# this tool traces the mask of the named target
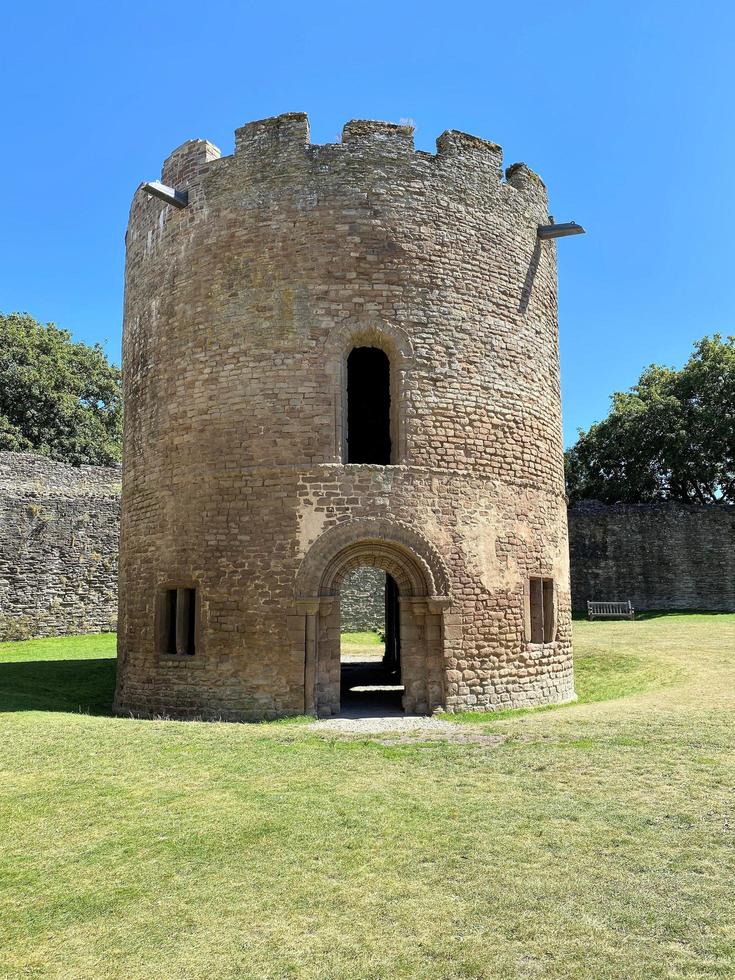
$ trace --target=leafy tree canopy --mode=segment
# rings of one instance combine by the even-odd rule
[[[630,391],[613,393],[610,415],[586,431],[579,430],[578,442],[565,454],[567,488],[570,500],[597,499],[606,502],[644,502],[671,499],[688,502],[712,503],[718,501],[735,503],[735,338],[716,334],[696,342],[692,356],[680,371],[651,364]]]
[[[120,460],[122,411],[120,370],[109,362],[101,346],[73,342],[70,333],[51,324],[42,325],[26,313],[0,314],[0,449],[21,452],[35,452],[76,465],[85,464],[106,465]]]

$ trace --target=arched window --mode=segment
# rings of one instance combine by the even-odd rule
[[[387,465],[391,463],[390,376],[390,360],[383,350],[373,347],[356,347],[349,353],[347,364],[347,464],[368,463]]]

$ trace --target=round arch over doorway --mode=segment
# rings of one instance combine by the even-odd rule
[[[434,548],[422,535],[410,528],[390,521],[365,519],[337,525],[324,532],[310,548],[298,573],[296,587],[296,606],[304,659],[304,712],[326,717],[340,712],[340,627],[339,592],[343,580],[353,570],[363,565],[377,567],[391,576],[398,587],[404,712],[426,714],[444,705],[445,654],[443,618],[451,603],[446,566]]]

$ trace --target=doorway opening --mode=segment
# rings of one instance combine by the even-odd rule
[[[354,717],[365,717],[403,714],[404,687],[401,674],[401,657],[399,599],[399,589],[391,575],[371,566],[359,566],[344,578],[340,592],[341,621],[340,626],[340,692],[341,714]]]

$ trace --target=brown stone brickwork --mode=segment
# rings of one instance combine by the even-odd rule
[[[385,574],[379,569],[368,566],[361,566],[344,579],[340,594],[340,626],[343,631],[383,631],[385,627]]]
[[[291,114],[248,124],[237,131],[235,153],[227,158],[206,141],[186,142],[164,163],[162,180],[189,194],[189,205],[178,211],[138,189],[128,227],[123,363],[126,401],[121,552],[118,711],[242,719],[339,710],[339,589],[345,575],[365,563],[389,572],[399,587],[404,708],[408,711],[488,709],[566,701],[573,696],[569,578],[560,417],[555,244],[537,241],[537,225],[548,221],[545,187],[524,165],[513,165],[502,180],[500,147],[460,132],[440,136],[436,155],[414,151],[411,127],[364,121],[347,123],[341,144],[310,145],[306,116]],[[390,357],[391,465],[346,464],[346,363],[351,348],[377,346]],[[190,657],[164,652],[156,622],[174,589],[196,589],[196,650]],[[531,575],[554,579],[553,639],[530,643],[529,582]]]
[[[120,467],[69,466],[38,455],[0,452],[0,640],[15,640],[38,636],[114,631],[117,618],[117,559],[120,501]]]
[[[585,611],[587,600],[631,600],[636,610],[684,610],[735,611],[735,507],[686,504],[671,501],[652,504],[617,504],[608,506],[595,500],[571,506],[568,511],[573,605],[576,610]]]

